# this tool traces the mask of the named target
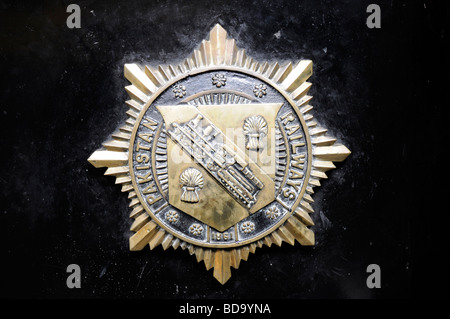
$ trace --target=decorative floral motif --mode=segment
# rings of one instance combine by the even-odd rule
[[[226,85],[227,78],[226,77],[224,74],[216,73],[212,78],[212,84],[219,88]]]
[[[242,223],[241,227],[241,231],[245,233],[246,234],[250,233],[254,231],[255,227],[254,223],[249,221],[245,221],[247,222]]]
[[[175,211],[171,210],[171,211],[166,212],[165,217],[166,220],[171,223],[176,223],[179,219],[179,214]]]
[[[280,214],[280,213],[277,207],[273,206],[274,207],[271,207],[267,210],[265,215],[266,215],[267,218],[273,220],[277,218]]]
[[[176,98],[183,98],[186,94],[186,87],[182,85],[176,85],[173,89],[173,91],[175,95]]]
[[[267,87],[263,84],[258,84],[260,85],[255,85],[253,92],[254,92],[255,96],[261,98],[267,94]]]
[[[189,231],[192,235],[197,236],[201,235],[203,231],[203,227],[199,224],[193,224],[189,227]]]

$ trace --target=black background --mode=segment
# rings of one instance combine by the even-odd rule
[[[446,147],[442,140],[448,121],[443,112],[448,104],[448,81],[436,77],[447,64],[443,43],[448,36],[448,5],[440,5],[435,1],[217,1],[51,1],[23,3],[19,1],[0,2],[0,95],[1,205],[0,294],[2,298],[394,298],[443,298],[447,293],[448,274],[446,224],[447,207],[438,203],[448,195],[448,187],[440,185],[447,167],[443,153]],[[315,73],[311,76],[314,113],[319,122],[352,151],[352,155],[335,169],[316,191],[313,217],[317,243],[315,247],[284,246],[258,249],[232,273],[232,277],[223,287],[187,251],[157,248],[153,251],[129,252],[128,244],[130,220],[127,197],[114,182],[114,178],[103,176],[104,169],[94,169],[86,160],[126,117],[124,63],[157,64],[176,63],[190,54],[219,22],[248,54],[258,60],[282,61],[312,59]],[[381,29],[369,29],[366,25],[368,3],[377,3],[381,8]],[[68,29],[66,7],[72,2],[81,6],[81,29]],[[366,267],[372,263],[381,265],[381,289],[368,289]],[[82,289],[68,289],[66,267],[73,263],[80,265]]]

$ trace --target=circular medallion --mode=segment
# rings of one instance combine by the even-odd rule
[[[310,164],[307,138],[303,124],[293,105],[269,81],[244,70],[235,71],[225,68],[212,70],[207,69],[175,78],[156,94],[154,100],[148,102],[133,130],[130,148],[133,184],[146,210],[163,229],[180,239],[203,247],[227,248],[245,245],[258,240],[274,231],[290,214],[292,208],[306,186],[305,178],[308,174]],[[178,217],[176,222],[166,216],[175,213]]]

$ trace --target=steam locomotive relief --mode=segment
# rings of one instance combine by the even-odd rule
[[[251,170],[247,161],[240,156],[231,148],[225,143],[226,137],[211,121],[201,114],[198,114],[190,120],[184,123],[179,123],[173,122],[167,130],[170,137],[188,154],[199,164],[213,176],[240,204],[249,209],[256,203],[258,193],[263,189],[264,185]]]

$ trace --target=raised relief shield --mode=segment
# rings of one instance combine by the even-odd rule
[[[209,40],[204,40],[191,56],[175,65],[151,66],[125,65],[125,76],[132,83],[125,88],[130,96],[127,120],[100,149],[94,152],[88,160],[97,167],[108,167],[105,174],[115,176],[123,191],[129,193],[131,211],[130,216],[134,221],[131,227],[130,250],[140,250],[148,245],[152,249],[161,245],[163,249],[180,247],[205,263],[206,269],[214,268],[214,277],[223,284],[231,277],[231,267],[235,268],[259,247],[298,242],[303,245],[314,245],[313,220],[310,215],[313,211],[313,188],[320,185],[320,179],[327,178],[326,171],[335,168],[333,161],[342,161],[351,153],[347,148],[328,135],[312,116],[311,97],[306,94],[312,85],[306,81],[312,75],[312,62],[308,60],[284,64],[255,61],[238,48],[219,24],[210,31]]]
[[[260,104],[193,105],[155,106],[163,118],[168,136],[167,144],[168,188],[168,200],[170,204],[221,232],[225,231],[241,220],[263,208],[275,199],[275,155],[274,140],[269,137],[275,136],[275,120],[282,103]],[[265,134],[250,137],[258,140],[260,148],[250,149],[245,148],[252,141],[244,133],[247,122],[255,116],[262,118],[260,114],[264,115],[267,121],[254,123],[255,128],[251,131],[257,132],[262,123]],[[192,179],[192,184],[185,178],[180,182],[180,176],[193,169],[201,177],[201,188]],[[195,200],[182,198],[191,193]]]

